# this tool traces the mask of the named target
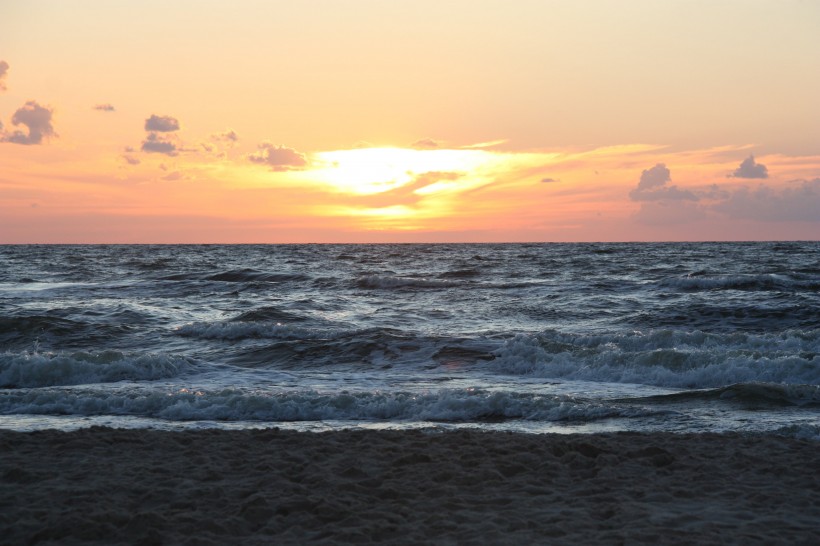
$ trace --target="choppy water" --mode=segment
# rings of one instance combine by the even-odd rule
[[[95,424],[128,427],[217,427],[276,426],[312,430],[347,427],[475,427],[530,431],[670,430],[675,431],[769,431],[820,439],[820,243],[620,244],[156,246],[0,246],[0,428],[73,428]]]

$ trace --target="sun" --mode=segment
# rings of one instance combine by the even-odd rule
[[[311,172],[311,177],[330,186],[333,190],[343,193],[355,195],[371,195],[391,191],[411,183],[423,174],[435,172],[468,174],[487,163],[488,157],[486,152],[479,150],[444,149],[438,150],[421,150],[409,148],[380,147],[319,152],[314,155],[316,166]]]

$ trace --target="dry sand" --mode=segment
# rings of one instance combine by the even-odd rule
[[[820,544],[820,458],[817,443],[775,437],[727,435],[619,434],[587,435],[527,435],[465,431],[435,433],[416,431],[343,431],[316,434],[276,430],[168,432],[93,428],[69,433],[51,431],[28,433],[0,432],[0,542],[7,544],[47,543],[284,544],[343,543],[438,544]]]

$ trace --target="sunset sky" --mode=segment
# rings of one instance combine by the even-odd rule
[[[820,239],[820,4],[811,0],[674,0],[257,1],[3,0],[0,13],[0,243],[199,243],[748,240]]]

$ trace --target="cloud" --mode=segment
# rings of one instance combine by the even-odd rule
[[[237,133],[233,130],[229,129],[220,133],[216,133],[211,135],[211,140],[218,141],[225,141],[234,143],[238,142],[239,138]]]
[[[7,87],[4,81],[9,69],[9,65],[5,60],[0,60],[0,91],[6,91]]]
[[[541,183],[555,183],[560,181],[560,180],[553,178],[548,178],[550,177],[541,179]]]
[[[441,143],[437,141],[430,138],[425,138],[415,142],[411,145],[413,148],[424,149],[434,149],[440,147]]]
[[[294,170],[307,165],[307,160],[305,155],[291,148],[288,148],[281,145],[275,145],[267,141],[258,144],[258,151],[248,155],[248,159],[255,163],[268,165],[277,171]]]
[[[637,221],[643,224],[655,226],[659,226],[678,225],[693,222],[705,218],[705,212],[702,207],[697,204],[687,202],[661,201],[643,203],[638,211],[634,214],[633,218]]]
[[[120,157],[126,162],[130,165],[137,165],[141,163],[140,159],[137,158],[129,155],[124,154]]]
[[[145,121],[145,131],[162,132],[171,132],[179,130],[180,126],[178,121],[176,118],[169,116],[164,116],[150,115],[152,116]]]
[[[660,163],[653,167],[642,172],[639,182],[636,188],[629,193],[630,198],[634,201],[682,201],[686,200],[697,201],[699,198],[692,192],[688,190],[682,190],[675,186],[666,186],[667,183],[671,181],[671,172],[664,164]]]
[[[175,143],[161,137],[156,132],[151,132],[142,143],[141,147],[142,151],[150,153],[159,153],[171,156],[175,156],[179,153]]]
[[[768,178],[768,171],[766,166],[755,162],[753,154],[751,155],[743,161],[740,165],[729,177],[751,179],[764,179]]]
[[[103,103],[105,104],[97,104],[92,107],[95,110],[107,112],[111,112],[115,111],[115,110],[114,106],[108,103]]]
[[[28,133],[18,130],[3,134],[1,139],[2,141],[25,145],[41,144],[44,139],[54,136],[57,136],[52,125],[52,119],[53,111],[51,108],[42,106],[35,101],[28,101],[25,105],[17,110],[12,117],[12,122],[14,126],[23,125],[27,127]]]
[[[637,190],[641,191],[665,185],[667,182],[671,181],[671,172],[664,164],[660,163],[653,167],[642,172],[638,185]]]
[[[754,189],[743,187],[731,193],[728,198],[714,205],[714,210],[736,218],[748,219],[762,221],[797,221],[820,222],[820,177],[812,180],[803,180],[795,181],[796,185],[789,186],[778,190],[763,184]]]

